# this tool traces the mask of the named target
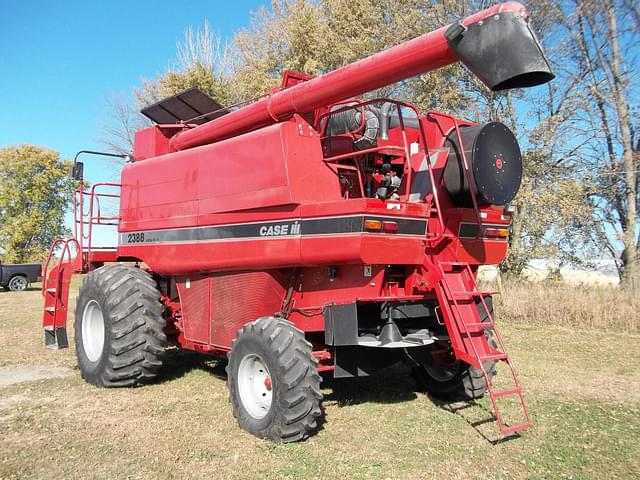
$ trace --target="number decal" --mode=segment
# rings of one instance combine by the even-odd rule
[[[127,243],[139,243],[144,242],[144,233],[129,233],[127,236]]]

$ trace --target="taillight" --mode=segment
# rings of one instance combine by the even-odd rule
[[[386,221],[382,222],[382,228],[384,232],[391,233],[396,233],[398,230],[398,224],[395,222],[389,221]]]
[[[364,225],[365,230],[374,231],[381,231],[384,223],[378,220],[366,219],[365,218]]]
[[[389,233],[396,233],[398,230],[398,226],[397,222],[389,221],[383,221],[371,219],[365,219],[364,224],[364,229],[368,231],[382,232]]]
[[[487,228],[483,230],[486,237],[497,238],[506,238],[508,237],[510,233],[509,229],[503,228]]]

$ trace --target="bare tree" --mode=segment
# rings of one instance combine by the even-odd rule
[[[571,120],[572,140],[583,161],[591,170],[591,180],[594,186],[591,196],[596,216],[603,222],[598,231],[599,238],[616,261],[623,286],[637,286],[640,282],[640,270],[637,205],[638,201],[638,146],[639,138],[634,138],[634,124],[638,123],[633,113],[638,106],[634,93],[639,88],[637,75],[638,59],[635,47],[638,41],[637,6],[630,2],[615,0],[574,0],[570,7],[564,2],[556,2],[567,49],[562,68],[562,77],[580,86],[579,101],[575,114]]]
[[[191,87],[197,87],[223,104],[235,103],[237,98],[231,80],[236,63],[237,56],[232,50],[231,44],[222,42],[220,36],[212,31],[207,20],[201,29],[187,28],[182,40],[178,41],[176,47],[176,59],[170,66],[167,72],[155,80],[142,80],[142,87],[134,89],[132,95],[112,94],[106,98],[107,110],[107,121],[103,126],[103,137],[98,141],[113,151],[119,153],[130,153],[133,149],[134,133],[138,130],[150,126],[151,122],[138,112],[144,107]]]
[[[123,94],[113,94],[106,98],[108,114],[108,121],[103,127],[103,136],[100,142],[113,152],[123,154],[129,154],[133,151],[134,132],[151,124],[145,117],[141,115],[135,105],[134,99]]]

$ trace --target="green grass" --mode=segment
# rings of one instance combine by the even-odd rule
[[[300,444],[278,445],[252,437],[238,428],[228,403],[223,366],[203,357],[179,354],[173,358],[167,375],[159,383],[139,389],[98,390],[82,381],[76,368],[73,349],[47,353],[42,345],[40,292],[33,291],[16,294],[0,293],[0,366],[5,372],[18,365],[48,365],[72,369],[69,377],[18,383],[0,388],[0,479],[9,478],[253,478],[399,479],[446,478],[462,479],[561,478],[636,478],[640,476],[640,373],[640,336],[590,330],[587,334],[573,329],[500,322],[505,340],[518,367],[535,426],[512,440],[496,443],[495,424],[471,425],[489,415],[489,403],[485,398],[475,405],[439,403],[416,391],[405,367],[397,367],[370,378],[324,384],[327,423],[317,435]],[[498,378],[507,376],[503,368]]]

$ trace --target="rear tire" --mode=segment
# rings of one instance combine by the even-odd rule
[[[21,275],[17,275],[12,277],[9,282],[7,288],[11,291],[25,291],[30,283],[27,278]]]
[[[322,420],[320,383],[322,379],[317,372],[317,360],[313,357],[311,344],[305,340],[304,334],[291,323],[283,319],[271,317],[263,317],[247,325],[241,329],[233,343],[227,368],[229,393],[234,415],[242,428],[259,437],[278,442],[292,442],[306,439],[318,429]]]
[[[450,364],[438,367],[433,367],[426,365],[416,366],[413,370],[413,375],[419,388],[436,397],[451,400],[472,400],[481,398],[485,395],[487,387],[482,370],[471,366],[461,361],[456,361]],[[496,374],[496,361],[482,364],[490,381]],[[489,322],[489,317],[484,311],[482,302],[478,306],[481,322]],[[492,335],[485,331],[488,343],[495,348],[496,342]],[[489,296],[485,301],[493,317],[493,305],[492,300]]]
[[[91,272],[86,276],[80,289],[75,318],[75,341],[78,364],[82,377],[91,384],[102,387],[113,387],[136,386],[153,380],[162,366],[167,340],[164,330],[163,307],[157,285],[149,273],[139,269],[118,264],[104,266]]]

